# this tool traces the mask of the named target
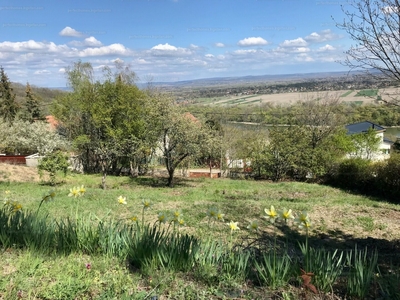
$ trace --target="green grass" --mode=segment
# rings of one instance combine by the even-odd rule
[[[369,97],[373,97],[377,96],[378,92],[378,90],[376,89],[364,89],[366,90],[361,90],[357,92],[356,97],[358,96]]]
[[[85,236],[85,226],[97,226],[100,220],[104,223],[101,233],[104,244],[98,249],[82,247],[79,252],[58,252],[44,253],[40,250],[21,250],[13,247],[1,250],[0,273],[0,299],[16,299],[20,290],[24,299],[143,299],[161,295],[166,299],[264,299],[268,297],[281,297],[285,293],[294,299],[300,297],[300,292],[285,285],[284,292],[271,291],[268,287],[253,288],[245,283],[244,278],[255,276],[246,272],[246,261],[241,255],[224,257],[224,249],[210,242],[220,242],[222,246],[250,245],[251,241],[269,244],[273,233],[273,226],[263,220],[264,209],[273,205],[278,209],[285,207],[297,212],[308,211],[312,221],[310,233],[310,245],[347,249],[352,248],[351,240],[361,242],[360,228],[371,236],[382,231],[389,234],[387,240],[396,239],[400,234],[392,230],[389,224],[381,222],[376,216],[400,212],[398,205],[382,202],[322,185],[296,182],[273,183],[264,181],[201,178],[193,180],[178,178],[175,189],[165,187],[165,179],[144,177],[134,178],[109,176],[107,180],[108,190],[100,189],[101,176],[70,174],[55,189],[57,194],[54,201],[43,203],[38,214],[49,221],[57,220],[58,231],[69,225],[60,220],[81,220],[76,229],[80,244],[91,246],[89,239],[96,239],[89,230]],[[113,227],[113,224],[133,224],[128,219],[134,215],[141,216],[143,199],[151,200],[152,206],[144,213],[145,223],[155,224],[158,213],[167,210],[181,210],[187,225],[179,229],[179,233],[193,235],[203,241],[211,254],[204,258],[201,265],[192,266],[189,259],[187,265],[181,265],[175,251],[157,252],[154,257],[161,254],[161,260],[167,262],[177,262],[175,267],[161,268],[152,260],[139,260],[137,264],[127,264],[118,254],[118,246],[124,238],[125,227]],[[0,182],[0,194],[9,189],[8,199],[23,204],[23,210],[35,212],[44,194],[48,193],[51,187],[34,183]],[[295,227],[278,229],[278,243],[289,241],[293,247],[304,241],[305,233]],[[212,207],[219,209],[224,214],[225,222],[208,222],[207,210]],[[67,197],[72,186],[86,186],[86,195],[76,198]],[[250,220],[259,220],[260,230],[259,234],[247,232],[246,228]],[[179,240],[160,238],[161,246],[181,248]],[[239,222],[240,230],[231,236],[227,225],[229,221]],[[145,240],[137,241],[138,249],[155,248]],[[117,204],[118,196],[126,197],[127,205]],[[222,270],[216,267],[217,257],[223,258]],[[136,261],[139,250],[131,252],[131,262]],[[160,225],[161,230],[173,230],[166,225]],[[296,280],[292,269],[288,280]],[[321,240],[319,234],[323,234],[330,239]],[[143,251],[142,255],[146,256],[149,251]]]
[[[339,97],[345,97],[349,95],[354,92],[354,90],[350,90],[346,92]]]

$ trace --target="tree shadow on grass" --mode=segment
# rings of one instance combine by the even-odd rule
[[[168,181],[168,177],[156,176],[140,176],[138,177],[131,177],[129,180],[129,184],[142,186],[146,187],[161,188],[171,188],[167,186]],[[175,179],[174,177],[174,187],[191,187],[192,183],[190,179],[188,179],[180,177],[176,177]]]
[[[378,265],[386,269],[390,268],[394,266],[400,270],[400,240],[396,239],[390,241],[385,239],[368,237],[364,238],[355,237],[340,230],[329,230],[326,232],[319,232],[308,237],[308,241],[309,247],[333,251],[337,250],[347,252],[356,248],[362,250],[367,249],[372,253],[376,249],[378,253]],[[265,231],[259,233],[257,237],[246,241],[242,241],[242,246],[254,249],[258,252],[267,252],[273,250],[275,243],[278,251],[283,251],[288,250],[290,255],[299,257],[303,256],[300,250],[299,243],[304,244],[306,240],[306,231],[300,230],[294,226],[277,225],[277,232],[276,243],[274,233]]]
[[[386,202],[399,205],[400,201],[398,195],[394,195],[389,191],[386,195],[372,188],[368,190],[366,189],[363,190],[359,189],[354,189],[344,188],[337,185],[328,183],[324,183],[323,185],[333,188],[339,189],[339,190],[348,194],[357,195],[367,197],[372,200],[379,202]]]

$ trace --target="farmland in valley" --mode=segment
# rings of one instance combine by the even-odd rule
[[[363,105],[375,103],[379,97],[380,94],[388,94],[392,95],[398,92],[396,88],[388,88],[384,90],[373,89],[355,90],[344,90],[321,92],[292,92],[268,94],[256,94],[248,95],[244,94],[240,95],[229,95],[220,97],[200,98],[191,99],[190,102],[200,104],[215,106],[259,105],[269,104],[286,106],[294,104],[299,101],[316,100],[327,97],[332,98],[339,98],[342,102],[355,105]]]

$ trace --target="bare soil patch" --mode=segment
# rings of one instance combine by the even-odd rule
[[[28,167],[24,165],[17,165],[1,163],[0,166],[0,181],[24,182],[38,182],[42,181],[38,173],[38,169],[34,167]]]

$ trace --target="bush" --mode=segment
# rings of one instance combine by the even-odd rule
[[[376,182],[377,190],[380,194],[385,196],[389,198],[398,199],[398,195],[400,194],[400,154],[396,153],[392,153],[390,159],[386,163],[379,165],[381,166],[377,169],[377,173]]]
[[[337,186],[345,189],[362,191],[364,192],[371,191],[374,186],[375,179],[374,168],[371,161],[360,158],[353,158],[345,160],[339,164],[336,170],[331,176],[331,180],[333,184]]]
[[[58,150],[51,153],[47,155],[39,161],[38,167],[39,173],[39,174],[42,178],[43,174],[43,171],[48,171],[50,176],[50,185],[55,185],[56,183],[56,175],[58,171],[62,171],[65,176],[68,170],[69,163],[68,162],[68,158],[65,154]]]

